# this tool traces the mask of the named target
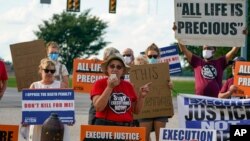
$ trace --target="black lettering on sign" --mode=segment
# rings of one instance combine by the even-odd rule
[[[0,141],[13,141],[13,131],[1,131],[0,129]]]

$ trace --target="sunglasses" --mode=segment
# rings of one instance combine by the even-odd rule
[[[156,59],[158,56],[159,55],[148,55],[148,59],[149,57],[151,60],[152,57]]]
[[[130,57],[132,55],[128,54],[124,54],[123,57]]]
[[[50,72],[52,74],[54,74],[56,70],[43,69],[45,73],[49,73]]]
[[[117,70],[121,70],[123,67],[124,66],[117,65],[111,64],[113,65],[109,65],[109,68],[113,69],[116,68]]]

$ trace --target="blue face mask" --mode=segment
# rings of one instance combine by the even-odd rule
[[[149,65],[150,64],[154,64],[158,63],[158,59],[156,59],[152,57],[153,58],[148,58]]]
[[[59,56],[59,54],[57,53],[51,53],[48,55],[49,59],[50,59],[54,61],[58,61],[57,60]]]

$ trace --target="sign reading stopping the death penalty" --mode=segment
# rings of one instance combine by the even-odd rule
[[[235,46],[239,47],[244,46],[245,40],[245,36],[242,32],[246,26],[246,0],[198,0],[200,1],[194,0],[175,0],[175,23],[177,27],[175,33],[175,37],[182,43],[186,45],[199,45],[222,46],[226,46],[231,47]]]

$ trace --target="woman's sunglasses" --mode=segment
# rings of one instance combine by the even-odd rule
[[[159,55],[148,55],[148,59],[149,57],[151,60],[152,57],[156,59],[158,56]]]
[[[56,70],[43,69],[45,73],[49,73],[50,72],[52,74],[54,74]]]
[[[124,66],[116,65],[113,64],[108,66],[112,69],[116,68],[117,70],[121,70],[123,67]]]

